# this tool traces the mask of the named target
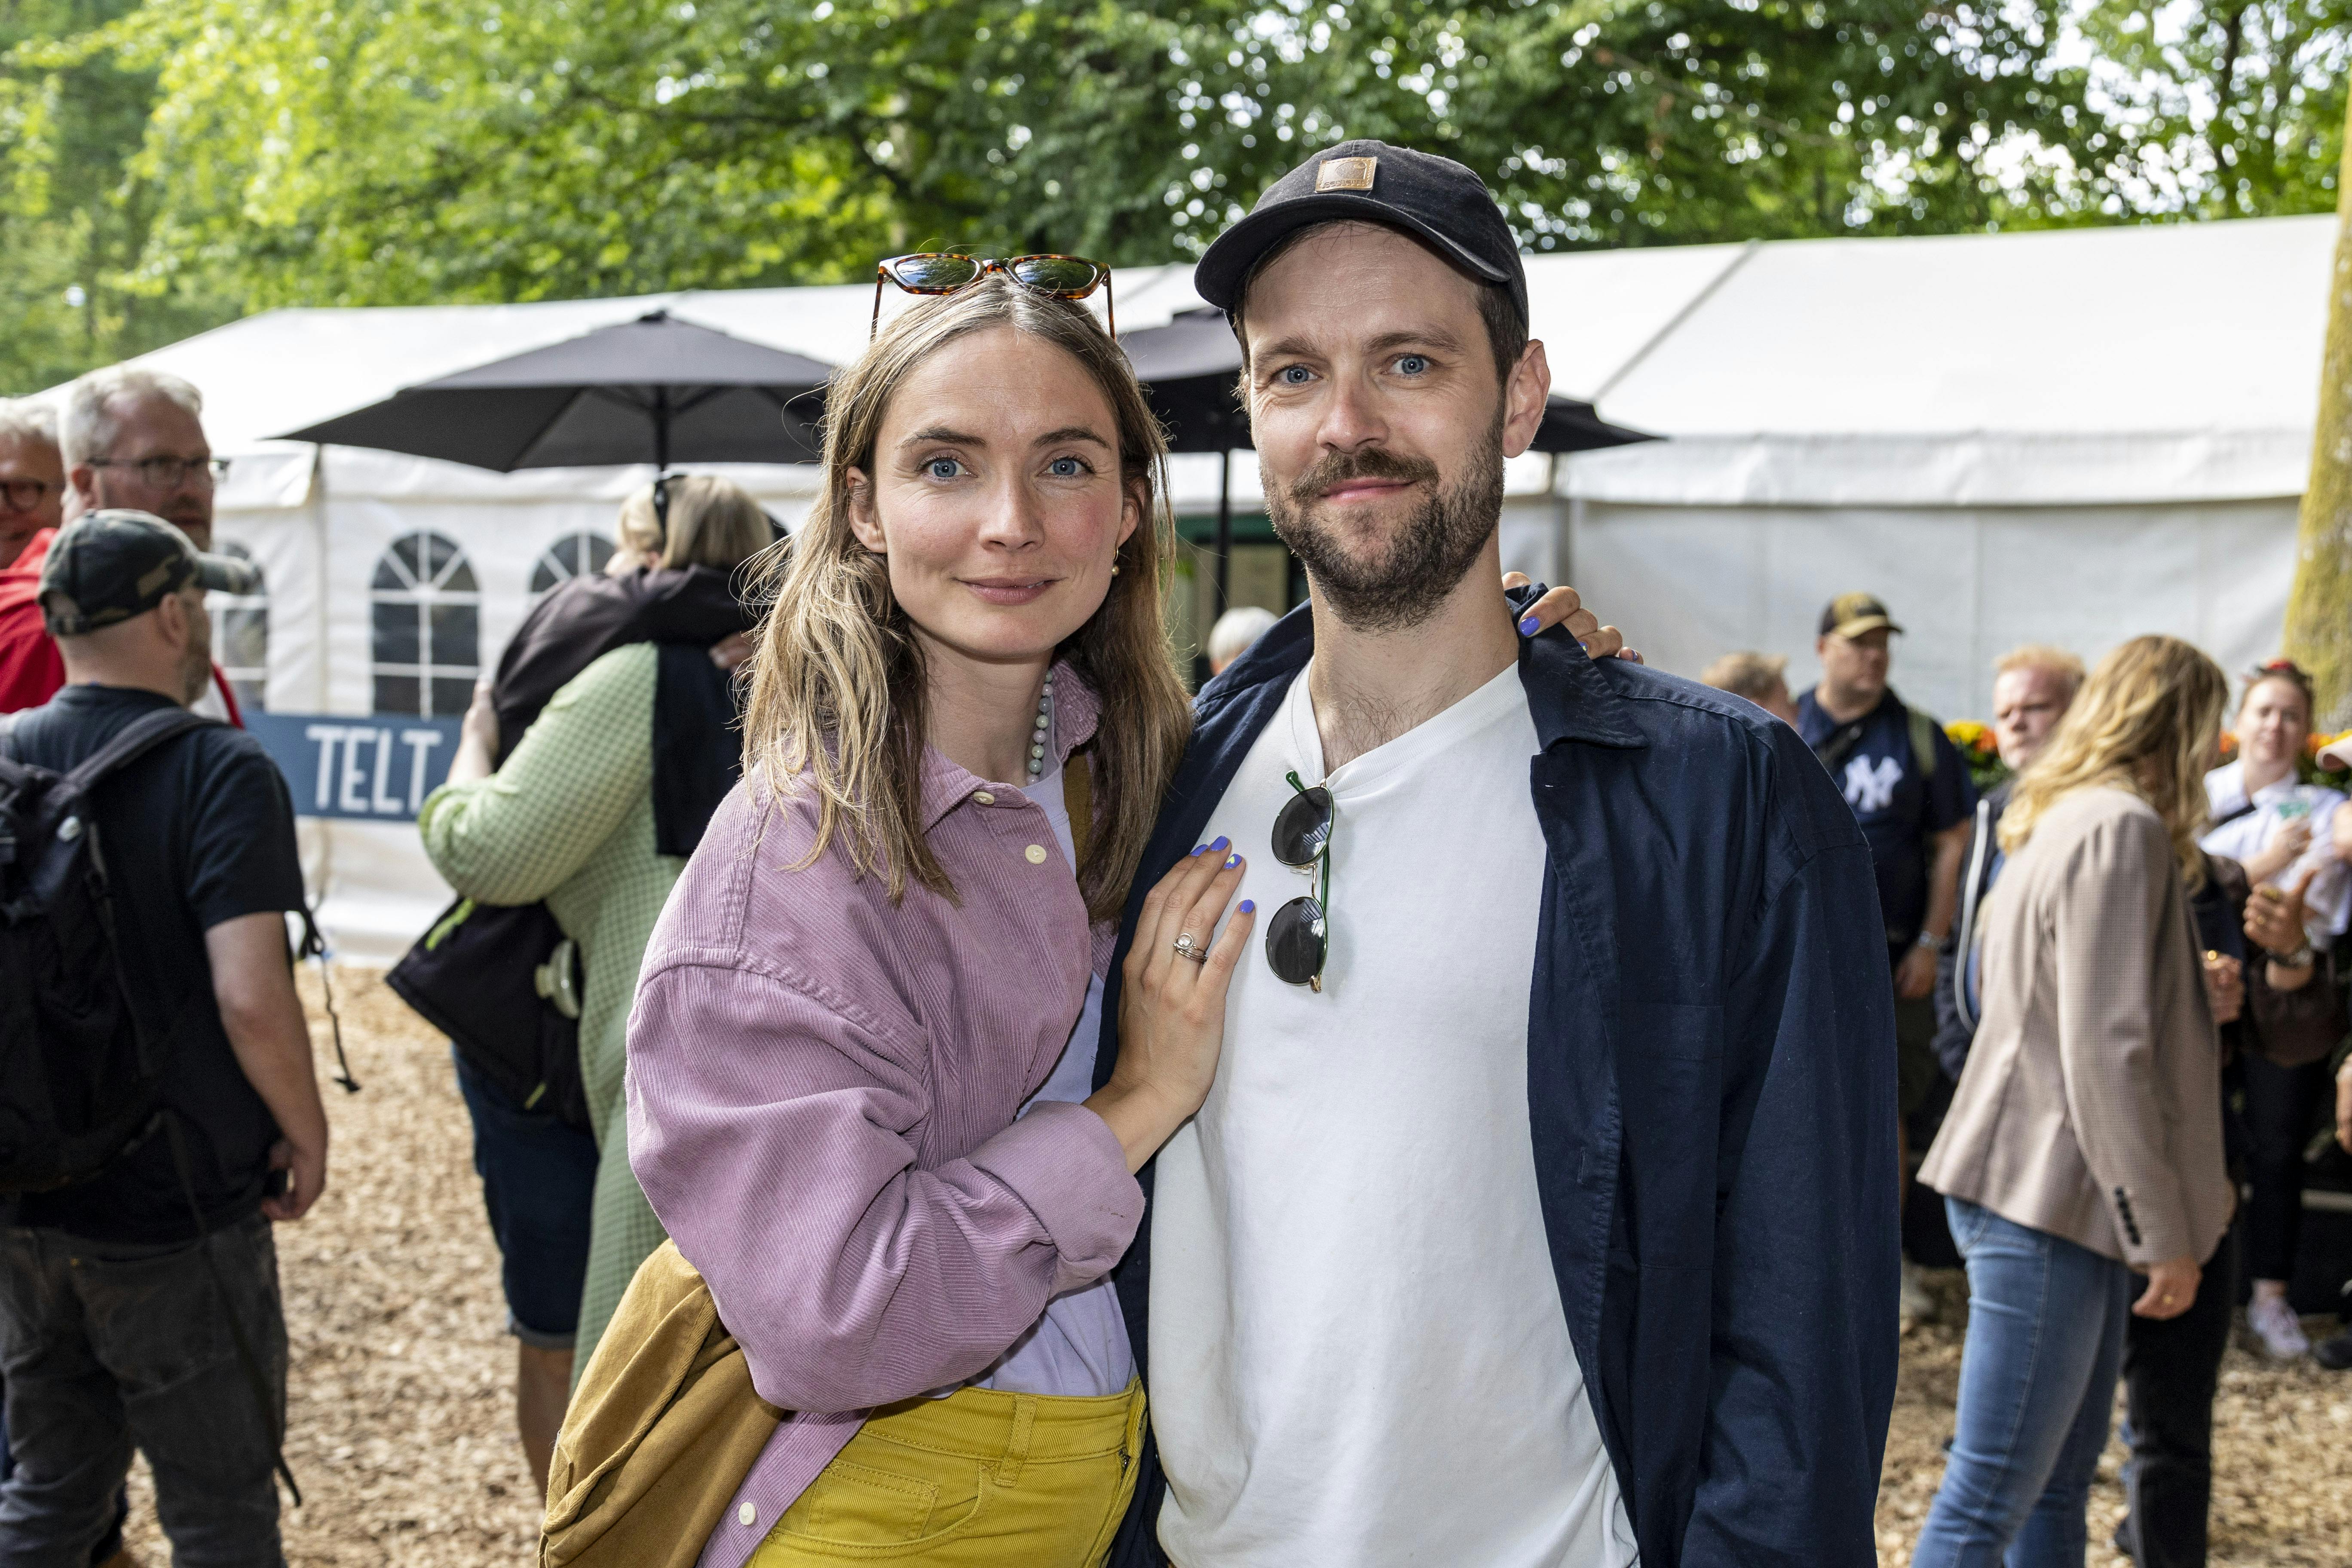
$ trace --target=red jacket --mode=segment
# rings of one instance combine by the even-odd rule
[[[0,569],[0,714],[44,705],[65,683],[64,665],[54,640],[46,630],[37,598],[37,584],[55,530],[37,531],[14,563]],[[232,690],[215,664],[212,679],[231,722],[242,728],[241,713]]]

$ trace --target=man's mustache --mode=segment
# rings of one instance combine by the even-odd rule
[[[1365,479],[1393,482],[1434,484],[1440,477],[1435,464],[1426,459],[1402,457],[1377,447],[1368,447],[1353,453],[1329,453],[1292,482],[1289,498],[1300,505],[1313,502],[1340,484],[1355,479]]]

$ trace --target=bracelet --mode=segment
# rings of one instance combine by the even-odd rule
[[[1915,940],[1915,947],[1934,951],[1939,949],[1945,938],[1922,930]]]

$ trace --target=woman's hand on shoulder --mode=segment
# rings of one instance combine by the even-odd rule
[[[1122,970],[1118,1060],[1108,1082],[1086,1101],[1119,1139],[1130,1173],[1140,1169],[1176,1130],[1200,1109],[1213,1080],[1221,1053],[1228,987],[1255,925],[1255,907],[1245,900],[1219,932],[1217,927],[1246,867],[1221,837],[1177,863],[1147,897],[1139,914],[1134,941]]]
[[[1583,607],[1580,595],[1571,586],[1551,588],[1522,615],[1517,626],[1522,636],[1533,636],[1557,626],[1564,626],[1592,658],[1619,658],[1636,663],[1644,662],[1639,653],[1625,647],[1623,637],[1617,627],[1601,625],[1593,613]],[[1505,574],[1501,584],[1507,590],[1531,586],[1528,575],[1516,571]]]

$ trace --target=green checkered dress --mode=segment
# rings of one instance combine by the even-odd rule
[[[425,801],[419,817],[425,850],[459,895],[506,906],[545,900],[560,924],[580,947],[585,983],[579,1029],[583,1078],[600,1151],[590,1247],[576,1339],[574,1378],[586,1363],[637,1268],[666,1237],[629,1168],[624,1087],[625,1025],[643,954],[664,902],[687,862],[656,853],[651,760],[657,650],[641,643],[605,654],[557,693],[495,776],[476,783],[444,786]]]

